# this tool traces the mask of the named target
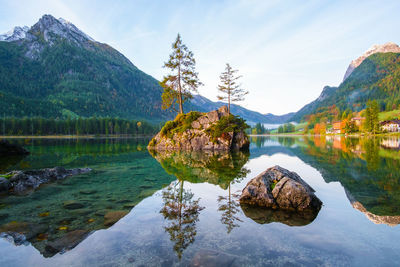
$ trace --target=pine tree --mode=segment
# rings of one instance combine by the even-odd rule
[[[227,101],[228,103],[228,113],[230,113],[230,103],[233,102],[242,101],[244,100],[244,96],[248,94],[249,92],[241,88],[241,84],[237,83],[238,79],[239,79],[243,76],[236,76],[237,70],[232,69],[232,68],[227,62],[226,66],[225,71],[221,73],[220,78],[221,83],[222,84],[218,85],[218,90],[224,94],[226,94],[222,96],[218,96],[218,99],[223,101]]]
[[[364,127],[365,131],[371,133],[375,134],[380,131],[379,120],[379,111],[380,111],[378,102],[375,100],[371,101],[370,99],[367,103],[367,105],[365,113],[365,118]]]
[[[172,73],[164,77],[160,84],[164,89],[162,96],[162,108],[167,109],[171,107],[176,111],[175,107],[177,103],[179,107],[179,113],[183,114],[183,103],[187,100],[192,98],[192,92],[197,92],[197,88],[202,85],[198,78],[198,74],[195,70],[195,61],[193,53],[182,42],[180,35],[178,33],[176,40],[172,45],[173,52],[170,55],[168,62],[164,62],[164,67],[168,68]]]

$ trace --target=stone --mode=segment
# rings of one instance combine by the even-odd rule
[[[0,140],[0,156],[22,155],[30,154],[29,153],[29,151],[28,151],[24,148],[21,146],[16,144],[12,144],[6,140]]]
[[[198,251],[194,256],[190,264],[190,266],[196,267],[199,266],[217,267],[222,266],[231,266],[234,264],[238,257],[237,256],[218,251],[212,250],[208,250],[205,249]]]
[[[8,179],[1,177],[0,178],[0,193],[8,192],[9,188],[10,190],[11,185],[10,181]]]
[[[88,233],[88,231],[82,230],[75,230],[73,231],[67,233],[67,234],[60,238],[53,241],[49,241],[46,245],[45,250],[50,253],[53,254],[63,251],[69,250],[75,247],[76,246],[83,240],[87,237]]]
[[[11,171],[5,175],[10,177],[9,182],[9,193],[20,195],[25,194],[30,192],[34,190],[42,184],[51,182],[63,179],[69,176],[76,175],[89,172],[92,169],[88,168],[82,168],[72,169],[68,170],[62,167],[51,168],[38,170],[20,171]]]
[[[148,146],[148,150],[163,151],[179,150],[198,151],[219,151],[242,150],[248,149],[250,143],[248,137],[244,131],[235,130],[235,131],[222,133],[221,136],[214,138],[209,128],[216,124],[224,117],[229,116],[228,110],[226,106],[222,106],[217,110],[211,111],[207,113],[201,113],[203,114],[191,123],[190,127],[182,132],[176,132],[171,136],[167,134],[163,135],[161,131],[152,139]],[[175,122],[179,122],[178,118]]]
[[[4,233],[8,235],[8,237],[13,237],[14,239],[14,243],[18,245],[22,244],[25,240],[27,240],[31,239],[35,237],[39,234],[44,232],[47,231],[47,226],[46,226],[42,224],[37,224],[25,222],[21,222],[13,221],[6,224],[0,226],[0,233]]]
[[[275,166],[268,169],[251,180],[247,184],[243,190],[239,200],[241,204],[257,205],[258,206],[270,208],[295,211],[316,210],[320,210],[322,203],[314,193],[315,191],[302,179],[295,172],[291,172],[279,166]]]
[[[86,206],[81,203],[74,201],[67,201],[63,203],[63,208],[70,210],[76,209],[80,209],[85,207]]]
[[[126,215],[129,213],[126,211],[112,211],[107,213],[104,216],[104,225],[107,226],[111,226],[117,222]]]

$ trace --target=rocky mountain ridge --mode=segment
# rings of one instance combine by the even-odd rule
[[[387,53],[391,52],[396,53],[400,53],[400,47],[396,44],[392,42],[388,42],[382,45],[374,45],[369,49],[362,55],[356,59],[351,62],[346,71],[343,80],[343,82],[347,79],[354,70],[356,68],[367,58],[371,55],[377,53]]]

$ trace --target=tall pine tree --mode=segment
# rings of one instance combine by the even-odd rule
[[[178,34],[176,39],[172,46],[173,52],[171,53],[168,61],[164,63],[164,67],[168,68],[172,73],[164,77],[160,84],[164,89],[162,96],[162,108],[167,109],[171,107],[176,111],[177,111],[175,107],[177,103],[179,107],[179,113],[183,114],[183,103],[192,97],[192,92],[197,92],[197,88],[202,85],[198,78],[198,74],[195,70],[195,66],[196,62],[193,54],[182,41],[180,35]]]

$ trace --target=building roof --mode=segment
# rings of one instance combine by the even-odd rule
[[[390,124],[396,124],[400,125],[400,120],[396,120],[398,119],[394,120],[388,120],[380,122],[381,125]]]

